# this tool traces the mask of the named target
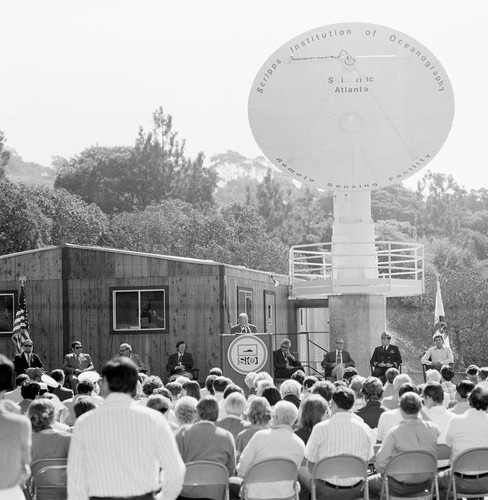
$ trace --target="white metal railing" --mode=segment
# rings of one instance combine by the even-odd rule
[[[395,287],[412,287],[412,294],[417,294],[416,290],[424,291],[424,248],[422,244],[402,242],[376,241],[374,243],[368,242],[322,243],[292,246],[290,250],[289,261],[290,295],[293,296],[295,288],[306,286],[305,282],[323,281],[330,290],[330,294],[339,293],[348,293],[343,286],[349,285],[349,293],[355,293],[354,281],[357,288],[363,286],[366,282],[371,289],[371,293],[382,293],[381,289],[385,289],[385,295],[396,295],[390,291]]]

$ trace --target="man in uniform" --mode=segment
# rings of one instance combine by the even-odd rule
[[[386,372],[389,368],[393,367],[398,369],[402,363],[402,359],[398,347],[390,344],[391,336],[388,332],[382,332],[381,337],[381,346],[376,347],[370,360],[370,364],[373,368],[372,376],[379,377],[384,385],[386,382]]]

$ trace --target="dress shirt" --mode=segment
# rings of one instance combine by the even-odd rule
[[[349,454],[360,458],[367,462],[374,455],[373,442],[369,427],[357,416],[348,411],[340,411],[335,413],[327,420],[318,423],[314,427],[305,449],[305,458],[310,462],[317,464],[320,459],[332,457],[344,454]],[[360,481],[363,478],[357,477],[333,480],[328,480],[329,483],[346,486],[350,486]]]
[[[460,415],[465,413],[465,412],[471,408],[468,401],[467,400],[463,400],[459,402],[449,410],[454,414]]]
[[[33,462],[40,459],[53,458],[67,458],[72,435],[69,433],[55,430],[52,428],[51,428],[33,433],[32,438],[32,460]]]
[[[4,398],[12,401],[16,403],[20,403],[20,401],[22,401],[21,389],[20,385],[13,390],[5,393]]]
[[[385,439],[388,432],[394,427],[398,425],[404,419],[399,408],[391,410],[386,411],[380,415],[378,423],[377,442],[381,442]]]
[[[452,412],[448,411],[444,405],[438,405],[430,408],[422,407],[425,413],[439,428],[441,433],[438,439],[438,443],[445,444],[446,434],[447,428],[449,423],[454,416]]]
[[[454,362],[452,351],[450,347],[443,346],[443,347],[439,349],[435,346],[429,348],[421,359],[421,364],[429,364],[429,357],[432,364],[433,363],[438,362],[444,365],[448,365]]]
[[[452,448],[451,460],[453,460],[462,452],[470,448],[481,447],[488,447],[488,414],[481,410],[477,410],[472,407],[461,415],[455,415],[449,423],[446,434],[446,444]]]
[[[443,391],[443,392],[448,394],[450,399],[449,402],[449,407],[451,407],[455,405],[457,401],[456,397],[457,391],[456,392],[456,387],[452,382],[448,381],[445,381],[441,383],[441,384]]]
[[[118,497],[137,496],[162,489],[162,499],[174,500],[182,489],[185,467],[178,450],[171,428],[162,414],[152,409],[135,404],[128,394],[110,393],[101,407],[80,416],[74,428],[68,460],[68,499],[73,500],[86,500],[91,496],[109,497],[114,496]]]
[[[299,468],[303,460],[305,445],[299,437],[295,435],[291,427],[287,425],[278,425],[272,428],[262,430],[256,433],[251,439],[243,451],[236,469],[240,477],[244,477],[251,466],[258,462],[266,459],[286,456],[286,458],[293,460]],[[253,498],[265,499],[274,498],[283,498],[294,497],[294,482],[291,480],[279,481],[261,483],[256,483],[248,485],[248,497]]]
[[[436,456],[437,440],[440,433],[438,426],[431,422],[425,421],[420,416],[415,419],[402,420],[400,424],[391,429],[377,453],[376,458],[376,468],[380,474],[384,473],[387,465],[391,459],[401,453],[411,451],[425,451]],[[421,482],[426,479],[419,480],[417,473],[410,477],[402,475],[401,480],[407,482]]]

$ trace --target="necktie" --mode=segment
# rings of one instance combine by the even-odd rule
[[[242,329],[242,333],[247,333],[247,326],[243,326]]]
[[[180,364],[182,359],[182,354],[179,354],[178,357],[178,364]]]
[[[31,354],[29,354],[25,357],[27,357],[27,362],[29,367],[31,367],[32,360],[31,358]]]
[[[338,351],[337,352],[337,356],[336,363],[338,364],[342,364],[342,355],[340,350]]]

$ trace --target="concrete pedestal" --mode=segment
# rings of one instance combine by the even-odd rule
[[[381,345],[380,336],[382,331],[386,330],[386,297],[377,295],[342,295],[329,297],[330,331],[330,345],[329,350],[335,350],[335,341],[336,337],[342,337],[345,342],[344,349],[350,353],[355,362],[360,375],[366,377],[371,375],[369,361],[376,346]]]

